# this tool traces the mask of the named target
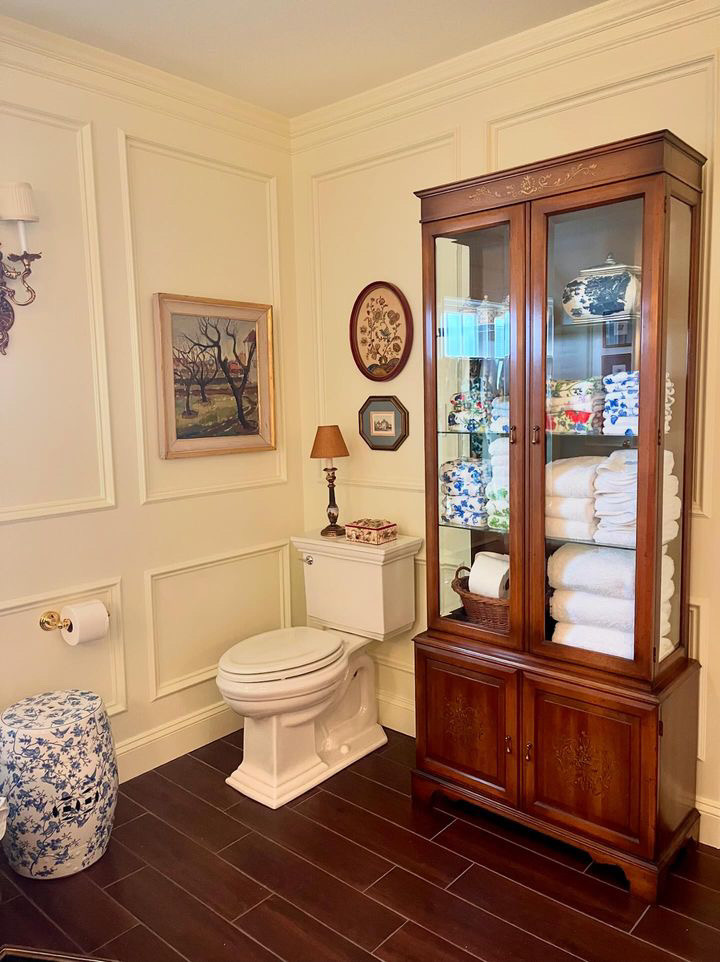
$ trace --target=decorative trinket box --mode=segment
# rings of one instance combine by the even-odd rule
[[[365,518],[345,524],[347,540],[367,544],[380,545],[397,539],[397,524],[386,520]]]
[[[563,307],[571,323],[583,324],[609,320],[620,321],[632,319],[637,315],[640,302],[641,272],[640,267],[617,263],[612,254],[608,254],[604,264],[581,270],[578,277],[568,282],[563,292]]]

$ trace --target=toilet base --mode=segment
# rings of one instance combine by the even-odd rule
[[[309,768],[279,783],[269,782],[255,774],[243,763],[225,780],[228,785],[250,798],[271,808],[276,809],[296,798],[369,753],[387,743],[387,736],[380,724],[373,724],[338,745],[327,750],[318,752],[316,763]]]

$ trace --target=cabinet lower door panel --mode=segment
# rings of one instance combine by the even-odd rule
[[[657,722],[654,708],[626,699],[603,695],[577,686],[526,675],[523,680],[523,777],[524,807],[531,814],[627,850],[649,855],[655,816],[653,791],[657,762]]]
[[[446,656],[419,649],[417,662],[418,690],[418,752],[421,769],[459,783],[477,792],[513,804],[517,802],[517,671],[485,663],[476,658],[471,661],[459,656]]]

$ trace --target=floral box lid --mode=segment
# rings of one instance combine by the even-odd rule
[[[397,539],[397,524],[383,519],[372,519],[364,518],[345,524],[347,540],[362,542],[368,544],[379,544]]]

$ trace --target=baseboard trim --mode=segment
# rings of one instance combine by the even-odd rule
[[[701,814],[700,825],[700,842],[720,849],[720,802],[699,796],[696,800],[696,807]]]
[[[131,779],[171,760],[241,728],[242,723],[237,714],[221,701],[191,713],[143,733],[117,742],[116,751],[121,782]]]
[[[378,711],[380,724],[413,737],[415,736],[415,708],[414,701],[384,690],[378,689],[376,693],[378,704]]]

